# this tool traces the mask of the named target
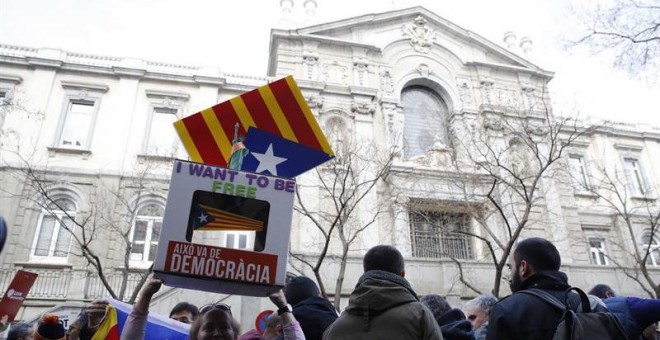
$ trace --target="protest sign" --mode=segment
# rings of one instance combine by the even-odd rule
[[[163,280],[165,285],[221,293],[260,296],[266,296],[284,286],[295,188],[295,180],[269,176],[178,160],[174,164],[158,249],[154,265],[155,277]],[[233,249],[227,245],[231,235],[247,235],[243,246],[251,245],[250,249]]]
[[[4,295],[3,296],[0,302],[0,318],[6,315],[8,316],[8,321],[12,322],[16,316],[27,295],[37,278],[38,274],[20,270],[18,270]]]

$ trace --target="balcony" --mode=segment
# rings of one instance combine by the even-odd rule
[[[98,275],[94,272],[82,269],[74,269],[68,266],[60,267],[38,266],[31,264],[16,264],[14,269],[0,269],[0,292],[5,292],[10,284],[15,274],[16,270],[21,269],[38,274],[37,279],[26,298],[30,300],[91,300],[111,296],[103,285]],[[125,295],[123,300],[127,301],[140,280],[140,272],[130,272],[128,277]],[[114,291],[118,293],[122,280],[122,274],[118,271],[112,271],[105,275],[108,282],[109,282]]]

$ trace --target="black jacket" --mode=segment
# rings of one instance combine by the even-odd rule
[[[491,310],[488,326],[487,339],[492,340],[504,339],[511,340],[551,340],[562,315],[564,313],[535,296],[517,292],[496,303]],[[539,271],[526,280],[521,284],[520,291],[533,288],[544,290],[551,294],[560,301],[565,302],[565,292],[570,287],[567,281],[567,277],[563,272],[555,271]],[[580,306],[580,299],[577,293],[572,292],[569,296],[569,302],[572,309],[577,311]],[[603,306],[595,311],[607,311]]]
[[[293,315],[299,323],[307,340],[321,340],[324,332],[338,317],[336,310],[332,304],[328,300],[321,297],[312,296],[306,299],[293,306]]]

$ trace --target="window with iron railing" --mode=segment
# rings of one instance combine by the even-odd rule
[[[412,248],[414,257],[431,258],[473,259],[473,256],[470,236],[465,233],[470,231],[470,219],[467,214],[457,213],[434,212],[420,211],[412,211],[410,215]]]

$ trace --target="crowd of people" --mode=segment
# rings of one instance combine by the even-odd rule
[[[231,307],[222,303],[209,304],[200,308],[185,302],[177,304],[170,312],[170,318],[190,324],[189,339],[263,340],[410,339],[524,339],[528,340],[565,338],[559,333],[567,329],[574,338],[651,339],[660,339],[656,324],[660,319],[660,300],[618,296],[608,285],[600,284],[590,289],[588,297],[583,291],[570,287],[567,275],[560,271],[561,257],[555,246],[543,238],[529,238],[518,242],[509,259],[511,295],[499,300],[491,295],[481,295],[467,302],[462,309],[452,307],[443,296],[431,294],[419,297],[405,277],[405,262],[400,252],[392,246],[382,245],[371,248],[365,255],[363,261],[364,272],[350,296],[348,305],[340,315],[329,301],[321,296],[318,286],[309,278],[301,276],[289,280],[283,289],[268,296],[277,310],[267,318],[264,330],[252,329],[242,332],[241,326],[232,314]],[[11,327],[8,340],[55,339],[94,340],[95,327],[101,324],[107,309],[107,301],[93,301],[66,333],[55,315],[45,315],[35,327],[25,324],[16,324]],[[131,340],[144,339],[150,300],[163,283],[153,278],[144,287],[123,328],[121,339]],[[588,315],[583,320],[579,315]]]

